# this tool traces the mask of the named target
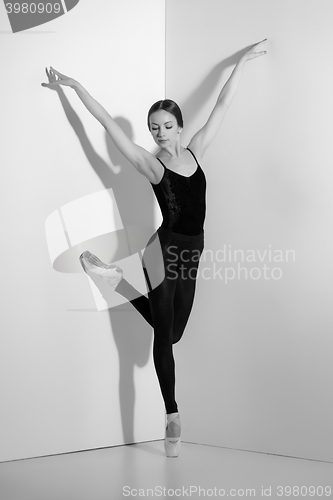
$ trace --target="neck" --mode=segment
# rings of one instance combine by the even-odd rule
[[[179,139],[176,143],[171,146],[162,149],[167,153],[168,156],[175,157],[179,158],[183,156],[183,151],[186,149],[182,147],[180,143],[180,141]]]

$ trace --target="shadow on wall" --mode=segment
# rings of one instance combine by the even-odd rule
[[[230,66],[235,66],[239,60],[249,49],[251,45],[239,51],[217,64],[203,80],[200,86],[196,89],[191,94],[182,105],[183,114],[186,119],[186,123],[190,124],[195,118],[198,112],[206,103],[212,95],[216,91],[216,100],[223,86],[215,90],[218,82],[221,80],[221,76],[226,69]],[[201,126],[205,124],[203,122]]]
[[[96,152],[88,138],[80,118],[70,104],[61,87],[52,90],[57,92],[67,118],[74,131],[91,166],[101,180],[106,190],[112,188],[118,209],[124,226],[147,227],[154,228],[154,194],[147,179],[136,171],[116,147],[107,132],[105,132],[107,148],[112,164],[108,165]],[[134,432],[134,412],[135,396],[134,373],[135,366],[142,367],[146,365],[149,359],[152,341],[152,328],[134,308],[132,304],[128,303],[108,308],[111,328],[118,351],[120,376],[119,381],[119,399],[120,403],[123,437],[125,443],[135,443]],[[114,119],[129,138],[133,141],[133,134],[131,125],[126,119],[118,117]],[[100,285],[96,282],[96,286],[100,289],[102,296],[106,295],[101,289]],[[133,311],[133,314],[129,314],[124,311]]]

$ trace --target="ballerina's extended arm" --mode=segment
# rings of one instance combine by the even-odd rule
[[[49,80],[48,84],[42,83],[42,87],[53,87],[58,84],[68,86],[74,89],[81,100],[90,113],[100,122],[107,131],[117,147],[121,152],[139,172],[148,178],[151,182],[155,182],[156,178],[155,173],[160,171],[160,165],[154,156],[146,150],[130,140],[116,122],[105,109],[102,105],[97,102],[79,82],[57,71],[51,66],[49,72],[46,67],[46,73]]]
[[[228,80],[223,87],[218,97],[217,102],[211,113],[209,118],[205,125],[194,135],[190,142],[189,146],[199,158],[202,158],[215,137],[221,125],[227,110],[231,103],[239,85],[243,72],[246,61],[268,53],[265,51],[256,52],[256,50],[260,45],[265,43],[267,39],[264,40],[253,45],[240,59]]]

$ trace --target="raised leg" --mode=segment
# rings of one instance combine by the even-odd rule
[[[115,291],[125,297],[137,310],[152,327],[154,326],[151,312],[150,303],[149,299],[143,295],[130,284],[127,280],[123,278],[116,287]]]
[[[152,306],[150,300],[150,291],[155,288],[162,282],[165,275],[164,270],[164,264],[161,246],[160,243],[157,232],[155,232],[148,241],[143,256],[143,268],[148,290],[148,298],[135,289],[126,279],[122,279],[115,289],[115,291],[125,297],[138,311],[153,328],[154,324],[152,313]]]

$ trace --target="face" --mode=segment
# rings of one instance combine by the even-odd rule
[[[160,110],[151,114],[149,120],[150,126],[150,130],[154,140],[158,146],[162,148],[170,146],[179,140],[179,134],[181,130],[177,123],[176,117],[172,114],[164,110]]]

